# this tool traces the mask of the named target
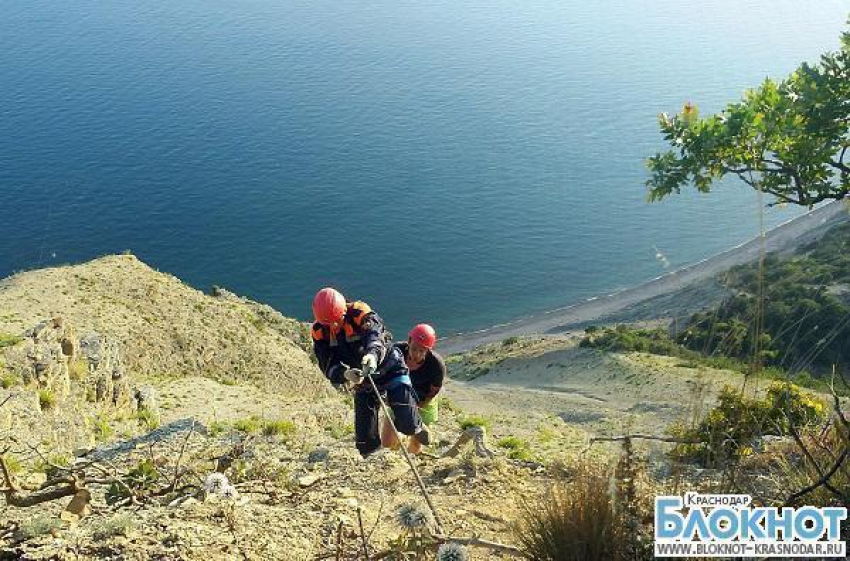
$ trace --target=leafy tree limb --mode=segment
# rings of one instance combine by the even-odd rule
[[[842,199],[850,193],[850,162],[845,160],[850,143],[850,33],[843,33],[841,50],[823,55],[818,63],[802,65],[788,77],[778,82],[767,78],[758,88],[747,91],[740,102],[730,104],[718,114],[700,119],[697,106],[687,103],[679,115],[662,114],[659,119],[662,134],[673,149],[648,158],[647,165],[652,175],[646,183],[651,201],[659,200],[674,192],[679,193],[683,186],[692,185],[700,192],[709,192],[713,183],[728,175],[732,175],[754,188],[773,195],[778,203],[788,203],[810,207],[826,199]]]

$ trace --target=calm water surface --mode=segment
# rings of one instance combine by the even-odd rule
[[[600,3],[573,0],[373,1],[326,0],[0,1],[0,277],[22,269],[77,261],[130,249],[143,260],[204,290],[215,284],[272,304],[287,314],[307,319],[314,290],[329,283],[372,303],[399,333],[416,321],[434,321],[443,333],[479,328],[637,283],[665,272],[656,248],[676,267],[700,259],[756,235],[758,210],[754,194],[732,181],[710,197],[689,193],[652,206],[645,202],[643,158],[662,148],[655,115],[694,101],[704,113],[716,110],[768,76],[781,77],[801,63],[838,46],[850,1],[619,1]],[[768,226],[792,218],[792,210],[769,211]]]

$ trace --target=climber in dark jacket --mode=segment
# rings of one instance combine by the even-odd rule
[[[381,447],[378,423],[380,404],[372,386],[364,376],[364,370],[370,372],[379,391],[384,396],[396,419],[396,427],[401,433],[413,436],[424,445],[428,445],[429,435],[419,415],[408,369],[400,350],[393,347],[380,317],[365,302],[348,303],[340,292],[332,288],[324,288],[317,293],[313,302],[313,310],[316,321],[312,328],[314,350],[320,369],[334,386],[350,385],[354,390],[356,447],[364,458]]]

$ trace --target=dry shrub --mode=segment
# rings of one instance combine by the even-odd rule
[[[622,483],[613,484],[613,474],[611,468],[604,464],[586,462],[579,464],[572,469],[570,478],[556,483],[546,497],[536,503],[524,503],[522,514],[514,529],[516,539],[526,558],[539,561],[611,561],[639,559],[643,557],[642,548],[637,547],[637,527],[631,517],[635,515],[635,499],[616,490]],[[623,473],[622,467],[616,471]]]
[[[786,441],[778,450],[773,450],[769,481],[774,483],[773,493],[781,500],[817,481],[834,466],[849,445],[847,429],[834,419],[828,427],[811,429],[800,435],[805,450],[795,443]],[[793,506],[811,505],[819,507],[846,506],[846,498],[850,496],[850,464],[845,460],[829,479],[829,484],[837,493],[822,485],[795,501]],[[813,462],[817,463],[820,469],[816,468]]]

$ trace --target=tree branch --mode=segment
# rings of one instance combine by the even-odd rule
[[[190,438],[194,432],[195,428],[195,420],[193,417],[192,421],[191,426],[182,445],[179,455],[176,461],[173,481],[170,488],[175,489],[179,481],[180,475],[180,464],[184,454],[187,445]]]
[[[848,453],[848,448],[846,445],[841,455],[836,461],[831,469],[825,473],[820,465],[803,442],[791,417],[786,410],[784,412],[789,424],[789,431],[797,445],[814,468],[819,476],[818,480],[805,488],[791,495],[786,502],[792,501],[822,486],[847,503],[850,499],[840,490],[834,487],[829,481],[833,474],[840,468]]]
[[[437,539],[442,542],[452,542],[475,547],[482,547],[496,551],[518,555],[521,555],[521,550],[517,547],[475,537],[466,538],[451,536],[436,536]]]
[[[649,440],[674,443],[687,444],[698,444],[703,442],[699,440],[660,436],[640,434],[630,434],[626,435],[609,437],[593,437],[589,440],[591,445],[597,442],[620,442],[635,439]]]
[[[85,487],[76,477],[66,478],[60,478],[48,481],[43,489],[24,496],[19,495],[17,489],[14,485],[12,478],[4,457],[0,455],[0,466],[5,482],[6,488],[0,490],[5,496],[7,504],[15,507],[24,508],[31,507],[43,503],[74,495],[79,491]],[[59,484],[63,485],[59,487],[53,487],[52,484]],[[51,486],[47,486],[48,482]]]
[[[834,475],[844,462],[848,455],[848,448],[845,448],[842,454],[836,461],[833,466],[816,481],[800,490],[790,495],[786,500],[783,506],[788,506],[798,499],[823,486],[829,487],[831,491],[835,492],[828,483],[830,478]],[[845,497],[840,493],[836,493],[841,497],[847,502],[847,497]]]

